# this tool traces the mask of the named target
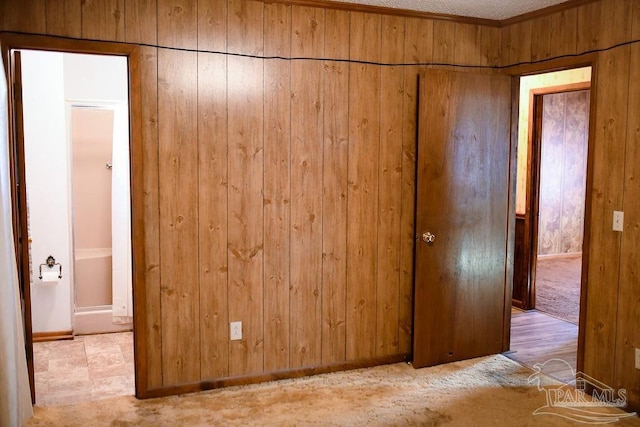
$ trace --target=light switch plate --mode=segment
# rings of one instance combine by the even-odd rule
[[[640,369],[640,348],[636,348],[635,351],[635,367],[636,369]]]
[[[240,321],[230,322],[230,340],[241,340],[242,338],[242,322]]]
[[[614,211],[613,214],[613,230],[616,231],[622,232],[623,231],[624,219],[624,213],[621,211]]]

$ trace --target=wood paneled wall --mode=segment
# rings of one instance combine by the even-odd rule
[[[244,0],[30,0],[2,3],[3,30],[140,44],[142,78],[146,248],[146,346],[147,386],[149,390],[216,379],[400,356],[411,351],[416,91],[419,66],[382,66],[360,61],[389,64],[440,62],[498,65],[501,29],[476,25]],[[243,321],[243,340],[229,341],[229,321]],[[263,59],[272,56],[308,59]]]
[[[592,109],[592,154],[593,158],[590,232],[588,267],[588,283],[585,337],[584,369],[586,373],[616,388],[625,388],[630,406],[634,411],[640,409],[640,372],[634,368],[634,349],[640,347],[640,201],[637,181],[640,164],[639,150],[640,84],[640,43],[620,46],[610,50],[603,50],[613,46],[640,39],[640,2],[636,0],[607,0],[587,4],[573,9],[502,28],[503,63],[508,64],[584,53],[598,49],[597,66],[594,71],[595,105]],[[612,215],[614,210],[623,210],[625,214],[624,233],[612,232]]]
[[[406,18],[241,0],[2,0],[1,30],[144,44],[140,51],[142,73],[146,246],[147,369],[149,389],[216,378],[409,353],[411,329],[417,66],[390,67],[337,61],[347,59],[397,63],[454,62],[462,64],[508,65],[581,53],[640,38],[640,2],[636,0],[604,0],[500,28],[416,18]],[[639,250],[640,208],[636,173],[640,159],[637,128],[640,115],[640,45],[634,44],[599,53],[595,87],[592,205],[591,209],[585,371],[608,384],[627,388],[633,408],[640,407],[640,375],[633,367],[633,347],[640,347]],[[230,53],[325,58],[294,61],[226,56]],[[243,320],[244,340],[228,341],[229,320]],[[625,233],[611,232],[612,210],[625,210]]]

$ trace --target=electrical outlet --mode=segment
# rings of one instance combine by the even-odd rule
[[[640,348],[636,348],[635,351],[635,367],[636,369],[640,369]]]
[[[613,214],[613,230],[616,231],[622,232],[623,230],[624,217],[624,213],[620,211],[614,211]]]
[[[230,322],[230,340],[241,340],[242,338],[242,322],[240,321]]]

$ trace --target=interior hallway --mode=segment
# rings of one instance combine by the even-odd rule
[[[557,361],[546,366],[545,374],[566,383],[575,379],[577,348],[578,326],[574,324],[546,314],[536,310],[524,311],[513,307],[511,326],[511,344],[510,351],[504,354],[511,359],[531,368],[538,364],[543,364],[552,359],[559,359],[567,363]]]
[[[73,340],[55,341],[34,343],[34,361],[36,396],[36,404],[41,406],[52,405],[63,405],[94,401],[119,396],[134,395],[134,374],[133,337],[132,332],[78,336]]]

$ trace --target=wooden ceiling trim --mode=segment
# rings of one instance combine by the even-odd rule
[[[527,13],[510,18],[500,21],[500,26],[506,26],[549,15],[577,7],[600,0],[569,0],[565,2]]]
[[[264,0],[265,3],[275,3],[349,11],[399,16],[405,17],[429,19],[496,27],[502,27],[578,7],[582,5],[594,2],[600,0],[569,0],[565,2],[503,20],[498,20],[428,12],[400,9],[388,7],[349,3],[340,1],[318,0]]]
[[[356,12],[371,13],[407,17],[442,20],[479,25],[501,27],[501,21],[488,19],[479,18],[435,13],[401,9],[379,6],[349,3],[337,1],[317,0],[264,0],[265,3],[281,3],[291,5],[313,7],[342,10]]]

